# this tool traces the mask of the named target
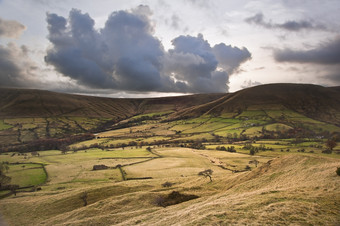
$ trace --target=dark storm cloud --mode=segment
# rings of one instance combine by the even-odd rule
[[[266,22],[264,19],[264,15],[261,13],[257,13],[257,14],[251,17],[245,19],[246,22],[250,24],[255,24],[270,29],[277,28],[286,30],[291,31],[299,31],[304,29],[307,30],[327,30],[326,26],[320,24],[316,24],[312,21],[303,20],[299,21],[290,20],[280,24],[278,23]]]
[[[340,84],[340,73],[338,72],[339,73],[332,74],[328,74],[327,77],[328,79],[334,82],[338,85]]]
[[[68,21],[64,18],[53,14],[47,14],[47,18],[49,33],[49,40],[53,44],[53,48],[49,49],[45,61],[49,64],[54,65],[57,70],[63,74],[75,80],[79,83],[94,88],[106,88],[134,90],[138,91],[145,90],[157,90],[160,86],[160,76],[159,71],[161,66],[159,58],[163,55],[163,50],[160,42],[151,35],[152,27],[147,19],[147,15],[142,13],[148,12],[143,6],[133,12],[135,13],[124,11],[113,12],[108,18],[104,27],[99,31],[94,29],[94,21],[88,14],[84,14],[75,9],[71,10]]]
[[[209,43],[201,35],[197,37],[187,36],[179,36],[173,40],[173,49],[165,51],[161,43],[153,34],[154,28],[150,20],[151,10],[146,6],[141,6],[129,11],[121,11],[113,12],[108,18],[103,28],[99,30],[94,28],[94,20],[87,14],[75,9],[71,10],[68,19],[54,14],[47,13],[48,32],[48,38],[52,45],[48,51],[44,61],[54,66],[56,70],[80,84],[93,88],[101,88],[132,91],[194,92],[225,92],[229,89],[227,85],[229,76],[241,63],[250,58],[250,53],[246,48],[240,49],[222,44],[211,48]]]
[[[200,33],[197,37],[189,36],[180,36],[173,40],[172,43],[174,47],[167,55],[167,59],[165,63],[167,72],[173,76],[177,80],[184,82],[189,88],[191,90],[195,92],[224,92],[228,91],[229,76],[239,67],[241,63],[251,58],[248,50],[244,48],[242,50],[235,47],[227,46],[223,43],[211,47],[209,43],[205,40]]]
[[[222,67],[230,74],[237,70],[241,64],[242,63],[250,59],[251,59],[251,53],[244,47],[241,49],[237,47],[233,47],[229,44],[228,46],[223,43],[219,43],[221,44],[216,45],[213,47],[213,51],[216,57],[219,62],[219,65]]]
[[[279,50],[279,49],[274,50],[274,57],[276,61],[281,62],[287,62],[306,63],[329,64],[340,64],[340,37],[335,39],[321,44],[315,48],[310,50],[301,50],[283,49]]]
[[[5,20],[0,17],[0,37],[14,38],[18,38],[26,28],[25,26],[18,22],[13,20]]]
[[[6,46],[0,45],[0,86],[5,87],[28,87],[32,85],[32,77],[34,72],[37,68],[33,62],[29,59],[28,55],[28,50],[26,46],[19,47],[12,43],[10,43]]]

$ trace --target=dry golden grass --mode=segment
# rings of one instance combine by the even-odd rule
[[[10,225],[128,225],[136,224],[143,225],[223,225],[227,224],[248,225],[284,225],[288,224],[299,225],[337,225],[340,221],[340,177],[336,175],[335,171],[340,165],[340,160],[321,156],[299,155],[294,154],[278,157],[269,161],[265,158],[256,157],[262,164],[251,171],[240,173],[232,173],[216,166],[210,159],[246,162],[250,158],[256,158],[248,155],[229,153],[223,153],[216,151],[202,151],[187,149],[160,149],[156,152],[164,157],[144,163],[124,168],[130,176],[152,176],[156,178],[148,180],[116,181],[100,181],[89,183],[57,183],[44,186],[42,191],[34,193],[20,193],[16,196],[0,200],[0,210]],[[198,195],[200,198],[164,208],[155,206],[154,201],[160,194],[167,194],[174,189],[182,193]],[[209,179],[197,175],[198,171],[209,168],[214,169],[213,182],[209,184]],[[84,207],[80,196],[83,191],[87,191],[89,205]],[[174,183],[173,187],[164,188],[160,185],[167,181]],[[98,178],[85,170],[84,177]],[[60,190],[57,186],[66,188]]]

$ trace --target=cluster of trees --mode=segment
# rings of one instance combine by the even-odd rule
[[[186,145],[186,147],[200,150],[204,150],[205,149],[205,145],[202,144],[202,142],[196,141],[197,142],[190,143]]]
[[[231,152],[236,152],[236,150],[234,146],[228,146],[227,148],[224,146],[217,146],[216,149],[217,150]]]
[[[193,140],[181,140],[183,141],[176,140],[172,141],[166,140],[155,140],[152,142],[147,142],[141,141],[139,142],[135,141],[131,141],[127,143],[108,144],[104,143],[96,143],[85,146],[85,145],[76,146],[72,147],[62,146],[60,150],[64,151],[65,152],[71,151],[75,152],[79,150],[92,149],[90,148],[108,149],[121,148],[132,147],[141,148],[144,146],[149,146],[151,145],[160,147],[164,146],[165,147],[184,147],[196,149],[206,149],[202,142],[207,142],[207,141],[204,137],[203,139]]]
[[[336,147],[337,143],[337,141],[338,137],[336,136],[333,137],[327,140],[325,144],[327,149],[322,151],[322,153],[329,154],[331,154],[333,152],[333,148]]]
[[[257,147],[256,147],[249,143],[246,143],[243,147],[243,149],[249,150],[250,151],[250,155],[254,155],[254,154],[259,152],[260,151],[273,150],[273,148],[268,148],[263,144],[261,144]]]
[[[40,139],[29,142],[16,145],[8,146],[4,146],[1,148],[1,152],[22,152],[20,153],[26,152],[39,151],[55,149],[62,149],[68,145],[78,142],[93,139],[95,136],[92,134],[83,134],[79,135],[74,135],[64,138],[52,138]]]

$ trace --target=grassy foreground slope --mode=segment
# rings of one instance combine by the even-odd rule
[[[76,186],[71,189],[70,184],[63,184],[66,188],[43,186],[43,190],[37,193],[19,193],[16,197],[12,197],[1,200],[0,210],[10,225],[35,225],[39,224],[48,225],[113,225],[130,225],[134,224],[145,225],[193,225],[248,224],[263,225],[270,224],[335,225],[340,222],[340,192],[338,188],[340,184],[339,178],[335,173],[335,169],[340,164],[339,160],[326,157],[314,156],[310,154],[281,156],[271,160],[265,159],[260,159],[261,165],[248,172],[234,174],[229,171],[220,169],[207,159],[212,152],[186,149],[179,150],[161,149],[156,152],[164,155],[161,172],[165,173],[166,167],[174,168],[187,166],[181,170],[184,177],[171,173],[165,177],[156,178],[148,180],[138,180],[104,183],[92,183]],[[160,195],[169,193],[174,190],[187,194],[194,194],[200,198],[164,208],[156,205],[155,201]],[[214,169],[213,182],[209,183],[209,180],[189,171],[198,171],[207,167]],[[88,191],[88,206],[83,206],[80,197],[83,191]],[[139,169],[140,173],[148,171],[148,167],[155,167],[150,160],[149,165],[145,165]],[[160,185],[166,181],[170,181],[176,184],[169,188],[165,188]],[[196,165],[190,162],[190,158],[203,165],[195,170]],[[234,157],[241,158],[242,154],[229,154],[230,160]],[[183,160],[179,166],[175,164],[179,159]],[[250,158],[244,154],[243,158]]]

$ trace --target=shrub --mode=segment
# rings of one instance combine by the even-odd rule
[[[177,191],[174,191],[172,192],[166,196],[159,196],[155,199],[154,203],[159,206],[164,207],[177,204],[194,199],[198,198],[199,197],[195,195],[191,195],[181,194],[181,193]]]
[[[154,203],[155,205],[163,207],[167,207],[164,205],[165,199],[163,196],[159,196],[155,198]]]
[[[324,150],[321,152],[327,154],[332,154],[332,150],[328,149]]]
[[[338,167],[336,171],[337,175],[340,176],[340,167]]]
[[[251,149],[250,151],[250,155],[254,155],[255,154],[255,150]]]
[[[227,151],[230,152],[236,152],[236,150],[234,146],[231,146],[227,148]]]
[[[166,182],[162,184],[162,187],[172,187],[173,185],[174,184],[170,182]]]

